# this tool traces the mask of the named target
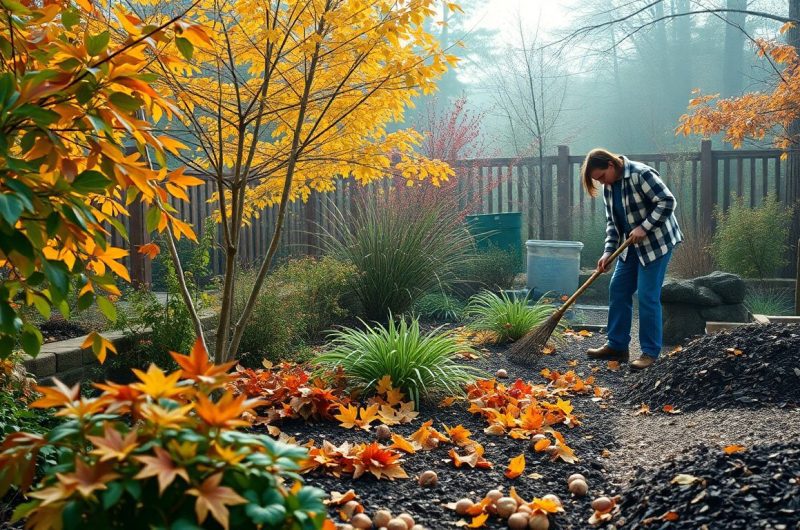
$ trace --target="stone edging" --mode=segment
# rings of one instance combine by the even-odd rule
[[[23,362],[25,368],[30,375],[36,378],[40,385],[48,385],[52,383],[52,379],[56,377],[66,384],[71,385],[81,380],[90,367],[99,365],[95,356],[90,347],[83,350],[81,346],[88,335],[70,339],[43,344],[39,354],[35,359],[25,355]],[[101,333],[104,337],[112,342],[120,355],[124,355],[133,345],[136,341],[146,338],[150,335],[151,330],[147,328],[141,332],[134,334],[127,334],[123,331],[112,331]],[[204,315],[201,319],[205,328],[216,320],[216,315]],[[207,337],[210,335],[206,330]]]

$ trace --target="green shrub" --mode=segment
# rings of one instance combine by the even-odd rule
[[[794,314],[794,302],[791,292],[785,289],[756,288],[749,290],[743,303],[752,314],[773,315],[777,316]]]
[[[329,328],[336,321],[347,316],[348,311],[343,308],[344,300],[349,294],[350,279],[358,273],[354,266],[329,256],[319,258],[307,257],[289,260],[274,271],[268,279],[268,284],[286,288],[292,296],[299,299],[297,304],[303,308],[302,322],[303,332],[306,338],[314,338],[321,332]]]
[[[765,278],[774,276],[779,269],[787,263],[786,256],[788,248],[787,241],[793,210],[784,206],[773,196],[767,196],[761,206],[752,208],[745,205],[742,198],[737,198],[726,212],[716,211],[717,227],[713,240],[713,252],[716,261],[723,270],[747,277]]]
[[[531,306],[527,299],[509,297],[506,293],[496,294],[488,291],[484,291],[471,298],[465,312],[466,317],[474,319],[468,326],[478,331],[486,331],[493,332],[497,337],[499,342],[517,341],[533,329],[544,322],[553,314],[554,308],[551,304],[539,301]],[[554,339],[558,337],[562,329],[560,325],[553,335]]]
[[[457,280],[454,284],[454,291],[466,300],[482,290],[498,291],[512,288],[515,277],[520,269],[521,257],[521,251],[515,251],[491,246],[487,249],[478,251],[475,255],[463,260],[456,272]]]
[[[242,417],[255,403],[237,400],[225,387],[227,367],[207,365],[207,351],[196,345],[191,356],[174,356],[184,371],[170,376],[154,366],[137,374],[137,384],[103,386],[101,396],[84,398],[76,406],[77,392],[63,385],[51,389],[32,407],[56,407],[66,420],[42,436],[7,437],[0,455],[0,497],[6,492],[10,483],[20,488],[31,500],[15,509],[14,520],[26,518],[28,527],[40,528],[275,528],[320,529],[326,517],[321,490],[302,486],[297,473],[307,456],[307,449],[278,442],[268,436],[236,431],[236,427],[250,425]],[[29,479],[37,464],[32,456],[48,448],[58,448],[58,465],[45,466],[31,491]]]
[[[460,353],[471,350],[460,343],[451,332],[442,332],[437,328],[425,334],[421,332],[418,319],[411,319],[410,323],[403,319],[398,324],[392,318],[386,327],[380,324],[372,326],[365,323],[364,330],[345,328],[332,332],[330,350],[319,355],[311,362],[328,373],[339,368],[343,370],[348,380],[368,393],[372,392],[381,378],[388,374],[394,386],[400,389],[418,405],[420,398],[438,393],[459,394],[463,392],[463,385],[472,381],[477,377],[486,375],[480,370],[457,362]]]
[[[358,273],[350,278],[351,287],[360,304],[364,316],[369,320],[385,321],[389,314],[401,314],[409,310],[414,301],[426,293],[437,290],[447,290],[455,279],[454,271],[471,251],[473,241],[462,221],[461,214],[457,209],[445,207],[445,203],[409,199],[404,201],[402,194],[388,193],[382,196],[375,193],[363,199],[347,218],[342,212],[334,212],[336,232],[327,232],[324,242],[332,255],[355,266]]]
[[[457,322],[461,320],[465,306],[465,304],[459,299],[444,293],[429,293],[416,300],[413,306],[413,312],[423,318],[449,322]]]
[[[304,313],[298,297],[292,295],[290,286],[276,286],[270,282],[268,278],[257,297],[255,305],[243,333],[239,349],[239,359],[243,365],[250,367],[261,366],[262,360],[278,361],[288,359],[293,349],[302,343]],[[238,318],[244,308],[251,291],[257,272],[253,270],[237,271],[233,301],[233,310],[234,318]]]

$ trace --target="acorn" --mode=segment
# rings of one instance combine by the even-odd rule
[[[408,526],[404,520],[399,518],[395,518],[390,520],[386,526],[387,530],[408,530]]]
[[[601,496],[593,500],[591,505],[594,510],[601,513],[606,513],[610,511],[614,506],[614,502],[609,498],[605,496]]]
[[[536,514],[530,517],[528,526],[530,530],[549,530],[549,520],[547,515],[541,514]]]
[[[588,490],[588,486],[585,481],[578,479],[572,481],[569,485],[569,491],[577,497],[581,497],[587,494]]]
[[[499,378],[508,378],[508,373],[506,369],[498,369],[496,372],[496,377]]]
[[[410,514],[406,513],[402,513],[396,517],[399,519],[403,520],[406,524],[407,528],[407,530],[410,530],[415,524],[413,517]]]
[[[427,470],[419,475],[418,483],[422,487],[435,487],[438,483],[438,476],[435,471],[431,470]]]
[[[470,508],[474,505],[473,501],[467,498],[462,498],[456,503],[455,508],[455,512],[460,515],[465,515]]]
[[[508,527],[512,530],[524,530],[528,529],[529,519],[528,514],[520,512],[518,512],[511,515],[508,519]]]
[[[373,516],[372,523],[377,527],[386,527],[392,518],[391,512],[387,510],[377,510]]]
[[[363,513],[358,514],[354,515],[350,522],[354,528],[363,529],[371,529],[373,525],[372,526],[372,521],[367,515]]]
[[[568,485],[573,481],[578,479],[582,480],[586,483],[586,479],[585,476],[579,473],[575,473],[575,474],[570,475],[567,480]]]
[[[382,441],[386,441],[391,439],[392,432],[390,428],[385,424],[377,425],[376,432],[375,430],[377,440]]]
[[[517,509],[517,502],[514,498],[510,497],[502,497],[496,501],[495,504],[497,515],[505,519],[509,518]]]

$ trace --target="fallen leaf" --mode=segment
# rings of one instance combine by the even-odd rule
[[[544,476],[538,473],[535,472],[528,475],[527,474],[527,478],[530,478],[534,480],[539,480],[543,478],[544,478]]]
[[[514,479],[521,475],[525,468],[525,459],[524,454],[520,454],[519,456],[512,458],[505,472],[505,476],[510,479]]]
[[[549,345],[542,348],[541,352],[543,355],[547,355],[551,354],[555,352],[555,348]]]
[[[593,335],[593,333],[587,330],[583,329],[578,332],[578,335],[584,337],[592,337]]]
[[[672,484],[683,485],[690,485],[700,481],[700,478],[689,474],[677,474],[671,481]]]
[[[676,521],[679,519],[679,515],[677,512],[673,511],[668,511],[661,516],[661,519],[665,521]]]
[[[682,346],[679,345],[668,353],[669,356],[673,356],[677,354],[683,350]]]
[[[567,360],[567,365],[571,367],[574,367],[578,365],[578,360],[569,360],[568,362]]]
[[[742,452],[746,450],[746,447],[742,445],[734,444],[732,445],[728,445],[723,448],[723,452],[728,455]]]
[[[607,449],[603,449],[600,454],[604,458],[608,458],[611,456],[611,452]]]
[[[619,361],[615,361],[611,360],[613,361],[608,361],[607,366],[609,370],[613,371],[617,371],[620,369],[620,365]]]
[[[471,523],[467,526],[470,528],[478,528],[483,527],[489,516],[489,513],[484,513],[473,518]]]
[[[331,505],[342,505],[348,502],[357,498],[358,496],[352,488],[343,494],[336,491],[331,491],[329,500],[325,501],[326,504]]]
[[[446,397],[440,401],[439,406],[439,407],[443,408],[452,406],[454,402],[458,399],[454,396],[448,396],[450,397]]]
[[[739,356],[743,355],[744,352],[742,350],[735,348],[728,348],[724,351],[729,354],[735,356]]]
[[[642,403],[639,408],[634,414],[635,416],[642,415],[647,415],[651,414],[650,408],[647,404],[643,403]]]
[[[545,450],[547,447],[551,445],[551,441],[547,438],[543,438],[535,443],[534,448],[536,452],[540,452]]]
[[[667,404],[662,407],[662,411],[666,413],[673,414],[680,414],[682,410],[674,408],[674,406]]]

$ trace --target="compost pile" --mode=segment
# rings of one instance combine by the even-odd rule
[[[619,526],[632,529],[645,528],[776,528],[795,529],[800,518],[800,442],[786,444],[762,445],[728,454],[720,448],[703,446],[689,455],[667,463],[653,472],[642,475],[626,489],[621,500]]]
[[[652,367],[635,376],[629,389],[621,397],[633,404],[645,403],[652,409],[660,409],[666,405],[685,411],[718,408],[772,406],[797,406],[800,402],[800,326],[784,324],[751,324],[713,335],[704,336],[694,340],[682,349],[662,356]]]

